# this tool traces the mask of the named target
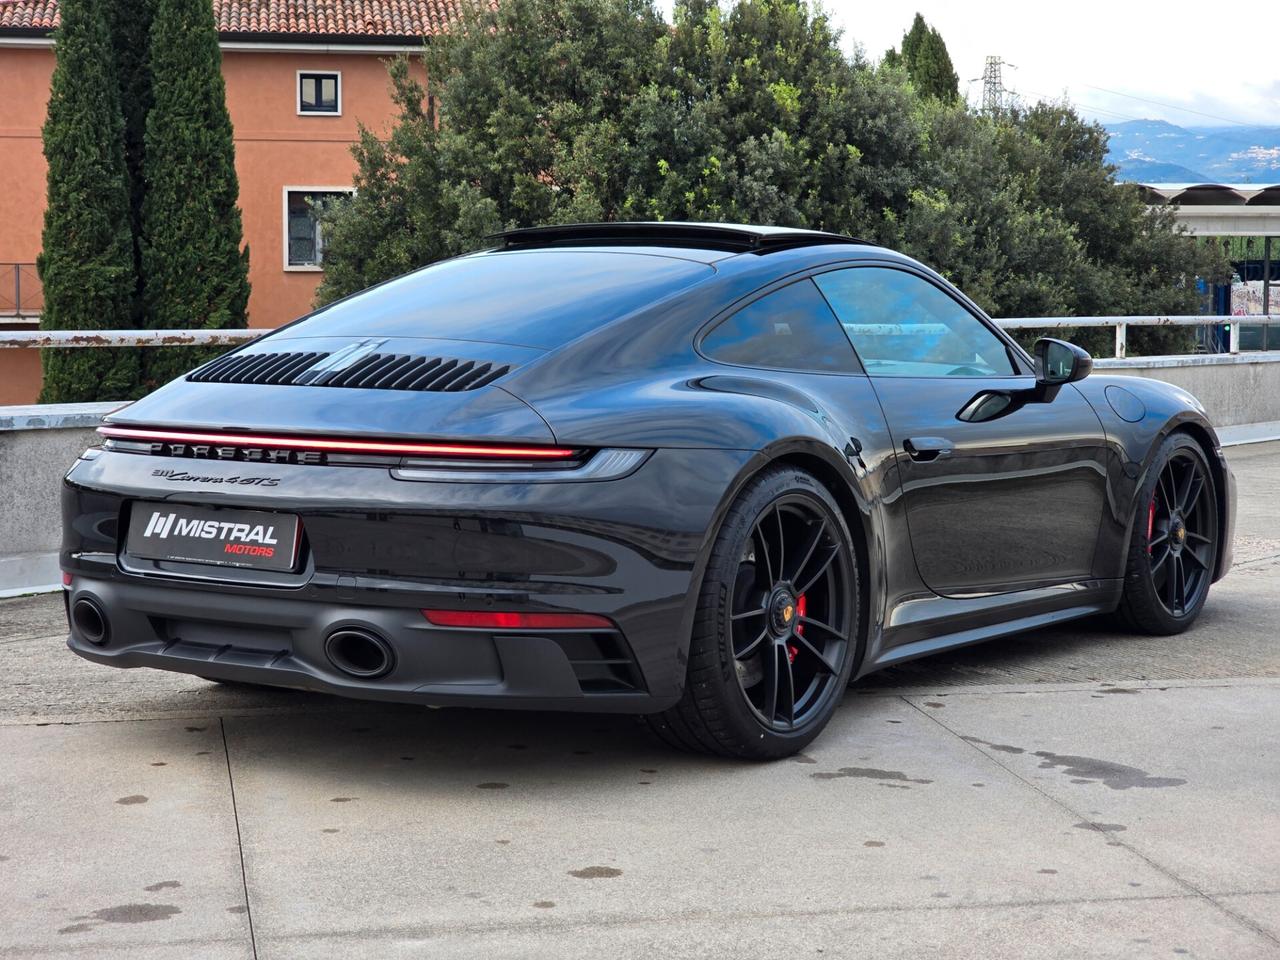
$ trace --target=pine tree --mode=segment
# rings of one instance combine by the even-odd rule
[[[242,228],[231,122],[226,105],[216,25],[209,0],[156,0],[149,41],[152,105],[146,119],[143,166],[146,190],[142,205],[142,267],[147,326],[157,329],[178,328],[220,329],[246,326],[248,249],[241,250]],[[170,347],[148,351],[144,375],[148,385],[159,386],[218,352],[207,349]]]
[[[56,61],[43,136],[48,169],[46,213],[38,266],[45,293],[41,329],[119,329],[131,326],[131,298],[135,282],[129,225],[129,199],[123,143],[124,124],[108,29],[99,0],[63,0],[55,48]],[[41,402],[75,402],[134,398],[140,394],[138,350],[130,349],[77,348],[44,351]]]

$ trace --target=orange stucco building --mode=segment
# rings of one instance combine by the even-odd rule
[[[350,191],[355,167],[351,151],[360,123],[376,131],[386,130],[393,116],[385,60],[419,50],[424,39],[439,30],[451,12],[450,3],[418,0],[211,0],[219,23],[228,108],[233,124],[245,242],[250,246],[250,327],[275,327],[308,311],[322,272],[323,244],[311,210],[325,195]],[[40,249],[47,172],[40,139],[54,62],[52,29],[56,24],[56,3],[46,0],[0,0],[0,275],[0,329],[35,329],[41,297],[34,264]],[[0,349],[0,404],[33,403],[41,385],[38,351]]]

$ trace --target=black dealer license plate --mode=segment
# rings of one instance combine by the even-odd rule
[[[291,570],[295,565],[300,528],[298,516],[270,512],[205,508],[186,505],[138,502],[133,505],[126,546],[128,555],[140,558],[198,563],[277,571]]]

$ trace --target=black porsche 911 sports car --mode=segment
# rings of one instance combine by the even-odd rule
[[[1039,340],[1031,357],[956,289],[912,259],[850,238],[789,228],[634,222],[509,231],[490,249],[430,266],[329,306],[208,363],[111,416],[65,479],[63,554],[71,650],[99,663],[423,704],[634,712],[674,746],[763,759],[798,752],[826,725],[850,680],[924,654],[1075,617],[1115,611],[1134,629],[1168,635],[1190,626],[1231,561],[1234,480],[1200,403],[1173,385],[1134,377],[1090,377],[1089,354],[1063,341]]]

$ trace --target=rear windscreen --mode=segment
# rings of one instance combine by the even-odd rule
[[[362,293],[288,329],[285,337],[422,337],[473,340],[551,349],[712,274],[712,268],[699,262],[618,251],[542,250],[477,255],[442,262]]]

